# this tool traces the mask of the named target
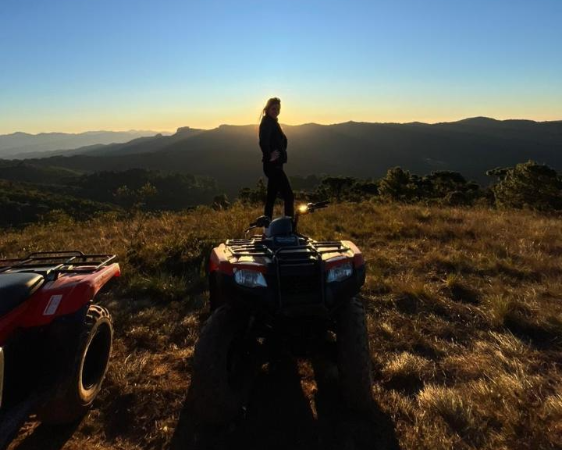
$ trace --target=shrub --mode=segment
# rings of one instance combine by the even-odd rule
[[[257,183],[255,188],[242,188],[239,192],[238,198],[242,203],[249,204],[261,204],[265,203],[266,198],[267,194],[267,188],[263,178],[260,178]]]

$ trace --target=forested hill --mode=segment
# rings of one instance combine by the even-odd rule
[[[438,170],[449,170],[461,172],[468,178],[486,184],[490,181],[485,175],[486,170],[499,166],[510,166],[531,159],[558,169],[562,169],[562,121],[540,122],[525,120],[510,120],[502,121],[486,118],[473,118],[455,122],[434,124],[412,123],[407,124],[350,122],[331,125],[306,124],[297,126],[283,126],[289,140],[289,172],[293,175],[323,174],[352,176],[365,178],[383,176],[389,167],[400,166],[413,172],[423,174]],[[182,127],[174,136],[158,136],[140,139],[136,142],[75,150],[72,156],[57,156],[30,161],[34,164],[60,167],[87,172],[141,168],[177,171],[215,178],[222,189],[232,192],[261,176],[261,157],[257,142],[257,125],[239,126],[224,125],[210,130],[194,130]]]

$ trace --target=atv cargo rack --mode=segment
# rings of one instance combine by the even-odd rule
[[[284,252],[310,253],[319,254],[330,253],[349,249],[339,241],[313,241],[303,245],[294,246],[273,250],[263,243],[250,239],[230,239],[225,242],[234,257],[250,256],[254,257],[258,256],[267,257],[274,257],[281,250]]]
[[[95,272],[111,263],[115,261],[117,255],[105,254],[86,254],[80,251],[71,250],[67,251],[41,252],[35,252],[28,255],[24,258],[6,259],[0,259],[0,273],[14,270],[17,271],[47,271],[50,273],[90,273]]]
[[[325,253],[338,252],[336,251],[348,250],[348,247],[344,245],[339,241],[313,241],[312,244],[318,253],[322,254]]]
[[[226,241],[226,244],[231,252],[233,256],[238,257],[248,256],[257,257],[272,257],[274,253],[271,249],[264,244],[256,242],[250,239],[231,239]]]

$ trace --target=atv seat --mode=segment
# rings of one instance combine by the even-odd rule
[[[16,272],[12,273],[0,273],[0,317],[10,312],[26,300],[40,288],[44,281],[44,277],[36,273],[22,272]]]
[[[290,236],[293,232],[293,223],[292,218],[288,217],[280,217],[275,219],[271,222],[266,230],[266,237],[285,236]]]

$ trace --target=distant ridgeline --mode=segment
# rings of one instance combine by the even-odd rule
[[[72,169],[38,165],[27,162],[0,161],[0,227],[19,226],[41,220],[59,220],[64,217],[81,221],[103,213],[129,214],[139,211],[184,210],[199,205],[208,205],[218,209],[228,208],[231,204],[227,195],[222,192],[213,178],[180,173],[140,169],[120,171],[104,171],[84,174]],[[390,168],[383,178],[362,179],[353,177],[308,175],[292,177],[292,184],[297,194],[298,201],[312,201],[324,199],[353,202],[368,200],[378,202],[420,203],[467,207],[475,205],[514,208],[528,208],[546,212],[562,211],[562,176],[550,167],[530,161],[510,168],[498,168],[487,171],[487,175],[496,180],[494,184],[484,187],[454,171],[435,171],[422,177],[399,167]],[[242,188],[234,200],[251,204],[263,204],[267,187],[261,177],[254,188]]]
[[[485,172],[496,167],[511,167],[530,159],[562,171],[562,121],[538,122],[527,120],[500,120],[478,117],[449,123],[426,124],[368,123],[349,122],[330,125],[306,124],[295,126],[283,125],[289,140],[289,158],[288,173],[294,176],[305,177],[310,174],[354,177],[363,179],[384,177],[388,168],[399,166],[416,174],[427,174],[437,171],[460,172],[467,178],[486,186],[490,181]],[[35,166],[63,168],[84,173],[107,171],[121,171],[137,168],[202,175],[215,178],[219,190],[234,198],[241,187],[250,186],[261,174],[261,156],[257,141],[257,124],[241,126],[224,125],[208,130],[181,127],[174,135],[145,136],[122,143],[99,145],[91,145],[70,150],[35,152],[32,160],[29,153],[9,157],[24,158]]]

